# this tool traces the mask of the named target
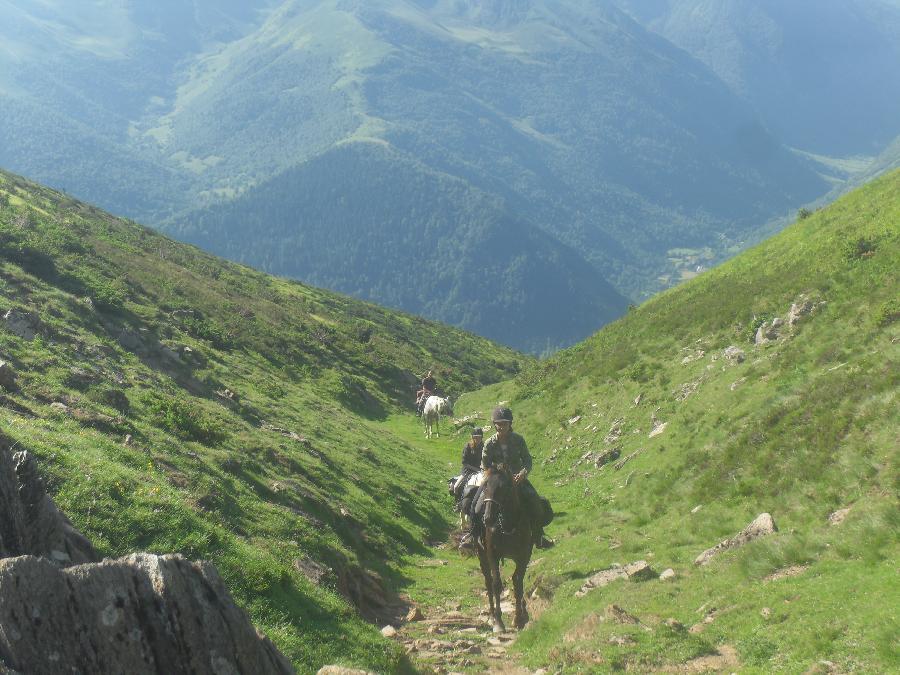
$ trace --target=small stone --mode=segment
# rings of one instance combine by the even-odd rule
[[[762,617],[767,619],[770,618],[772,612],[771,608],[767,607],[762,607],[761,612]]]
[[[123,444],[125,447],[129,447],[133,445],[133,436],[130,434],[126,434],[125,438],[124,439]]]
[[[394,627],[390,625],[385,625],[381,630],[382,635],[387,638],[393,637],[397,635],[397,631]]]
[[[668,568],[661,573],[659,577],[659,581],[664,581],[675,578],[676,574],[674,570],[670,568]]]
[[[726,360],[732,363],[737,364],[742,363],[745,359],[745,351],[732,344],[724,350],[723,355]]]
[[[624,571],[631,580],[637,581],[656,578],[657,574],[652,569],[648,563],[644,560],[640,560],[632,563],[625,566]]]
[[[851,510],[850,507],[838,510],[832,513],[828,516],[828,520],[829,524],[833,526],[841,524],[845,519]]]
[[[419,607],[413,605],[410,609],[405,618],[405,622],[414,622],[423,620],[424,616]]]
[[[699,512],[702,508],[702,505],[696,505],[690,512],[691,514],[695,514]]]

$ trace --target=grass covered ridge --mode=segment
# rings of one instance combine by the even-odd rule
[[[487,410],[499,399],[509,400],[536,459],[535,482],[561,514],[550,530],[560,541],[527,576],[528,589],[552,598],[550,608],[518,640],[517,649],[527,665],[564,673],[665,669],[704,657],[737,659],[718,663],[729,672],[804,672],[829,660],[839,672],[890,672],[899,668],[896,560],[900,557],[898,386],[900,382],[900,282],[900,172],[894,172],[795,224],[776,237],[692,281],[652,299],[585,342],[525,370],[514,380],[464,397],[456,411]],[[574,594],[593,571],[645,558],[658,572],[670,567],[677,571],[675,581],[618,582],[577,599]],[[772,513],[779,532],[719,556],[703,568],[692,564],[698,553],[735,534],[762,512]],[[755,345],[753,338],[759,326],[779,316],[783,320],[804,295],[814,309],[770,343]],[[620,468],[595,466],[594,458],[613,447],[630,460]],[[604,609],[614,603],[641,620],[635,626],[615,622]],[[830,526],[828,514],[849,507],[844,523]],[[725,349],[742,349],[744,358],[728,360]]]
[[[5,432],[37,455],[56,502],[108,557],[132,551],[175,552],[215,562],[234,596],[303,673],[337,660],[387,673],[405,668],[401,651],[361,619],[336,589],[363,569],[376,571],[389,586],[402,585],[401,562],[424,549],[423,541],[446,525],[446,514],[439,510],[441,465],[391,433],[381,423],[410,403],[418,374],[433,366],[443,388],[452,395],[512,375],[529,359],[471,334],[230,264],[8,173],[0,173],[0,296],[4,313],[10,310],[37,334],[30,340],[0,328],[0,356],[18,372],[18,391],[3,393],[0,412]],[[293,564],[300,559],[329,566],[322,586],[311,584]]]

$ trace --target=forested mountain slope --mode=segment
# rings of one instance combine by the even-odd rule
[[[834,156],[877,155],[900,131],[900,79],[887,74],[900,68],[900,4],[893,0],[850,0],[842,2],[819,2],[815,0],[736,0],[724,3],[713,0],[621,0],[620,5],[649,27],[708,65],[738,94],[750,102],[768,128],[785,143],[805,151]]]
[[[553,246],[537,229],[575,250],[595,271],[574,260],[568,278],[547,280],[548,286],[571,285],[576,298],[595,298],[591,307],[569,306],[585,319],[548,323],[542,296],[512,274],[501,321],[530,321],[517,345],[533,347],[532,336],[546,329],[538,348],[575,342],[600,325],[622,301],[612,292],[638,299],[737,252],[761,223],[822,195],[829,187],[808,159],[789,152],[712,70],[607,3],[560,0],[450,2],[297,0],[218,4],[196,0],[186,3],[93,3],[81,14],[64,2],[0,4],[0,36],[8,47],[0,56],[0,163],[175,234],[240,252],[242,261],[350,291],[472,328],[481,326],[473,308],[496,306],[492,284],[472,285],[465,276],[470,248],[451,245],[440,274],[457,297],[434,303],[430,283],[396,286],[402,275],[382,263],[377,252],[391,250],[410,262],[428,255],[411,230],[429,222],[467,223],[475,193],[492,202],[473,227],[518,235],[524,262],[574,254]],[[296,250],[297,241],[318,242],[317,233],[337,220],[373,246],[351,261],[324,250]],[[378,173],[340,175],[348,146]],[[331,166],[327,191],[315,170]],[[372,195],[378,205],[362,204],[361,195]],[[401,188],[423,184],[421,195]]]
[[[526,370],[514,380],[465,397],[456,412],[487,411],[499,400],[511,400],[518,430],[528,439],[535,458],[534,481],[561,513],[548,532],[558,540],[554,550],[541,553],[525,581],[534,606],[547,609],[518,639],[515,650],[527,665],[562,672],[673,669],[757,672],[893,672],[898,668],[896,563],[900,530],[896,500],[900,468],[897,407],[900,390],[900,172],[895,171],[787,228],[784,232],[710,272],[654,298],[584,342]],[[722,550],[705,565],[694,562],[704,551],[734,536],[763,512],[771,515],[778,530],[733,550]],[[597,571],[645,559],[657,573],[672,567],[675,577],[669,580],[586,582]]]
[[[402,669],[402,653],[363,621],[405,611],[390,591],[398,585],[397,567],[444,527],[447,517],[440,509],[442,464],[389,432],[382,421],[410,406],[419,373],[433,367],[443,390],[453,395],[514,374],[529,358],[466,333],[226,262],[9,173],[0,173],[0,410],[5,432],[21,447],[36,453],[56,501],[104,555],[115,556],[141,549],[214,561],[238,602],[303,673],[338,659],[387,673]]]
[[[379,145],[355,143],[341,147],[277,177],[246,196],[202,213],[194,226],[180,230],[180,237],[222,256],[364,298],[444,320],[500,342],[533,352],[559,347],[563,336],[587,335],[625,312],[628,303],[602,276],[575,251],[527,222],[517,221],[501,200],[455,177],[429,169]]]

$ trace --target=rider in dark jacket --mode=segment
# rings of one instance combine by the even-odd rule
[[[483,430],[480,428],[475,428],[471,434],[471,439],[464,447],[462,453],[462,475],[455,487],[455,496],[457,503],[461,499],[465,486],[472,475],[481,471],[480,467],[483,448]]]

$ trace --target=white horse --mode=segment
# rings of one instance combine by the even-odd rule
[[[432,395],[426,401],[424,407],[422,416],[425,427],[425,434],[427,438],[431,438],[435,435],[439,436],[439,423],[441,415],[447,416],[453,414],[451,402],[449,397],[445,398]]]

